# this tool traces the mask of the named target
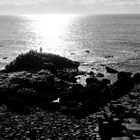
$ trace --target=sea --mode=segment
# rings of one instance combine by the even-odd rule
[[[44,14],[42,15],[23,15],[19,16],[9,15],[1,15],[0,18],[0,69],[2,69],[9,63],[15,59],[19,54],[24,53],[32,49],[38,51],[42,47],[43,52],[50,53],[58,54],[60,55],[76,61],[79,61],[81,64],[79,68],[88,72],[92,71],[95,72],[99,71],[100,72],[105,73],[105,66],[110,66],[115,69],[120,70],[124,70],[136,73],[136,72],[140,72],[140,15],[128,15],[124,14],[118,15],[88,15],[66,14]]]

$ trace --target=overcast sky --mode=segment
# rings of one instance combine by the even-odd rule
[[[0,0],[0,14],[32,14],[51,13],[86,13],[84,14],[90,13],[94,14],[107,13],[113,14],[114,13],[120,14],[121,13],[140,13],[140,0]]]

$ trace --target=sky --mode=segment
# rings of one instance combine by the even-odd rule
[[[140,0],[0,0],[0,14],[42,14],[51,13],[55,14],[57,13],[61,13],[68,14],[66,13],[73,14],[122,14],[132,14],[139,13],[140,15]]]

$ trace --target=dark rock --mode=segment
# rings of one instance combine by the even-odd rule
[[[71,55],[75,55],[75,53],[70,53]]]
[[[99,120],[99,133],[102,140],[110,140],[111,139],[110,126],[108,121]]]
[[[61,106],[60,103],[54,102],[49,102],[51,103],[46,103],[42,105],[43,109],[47,109],[49,111],[60,111]]]
[[[111,137],[117,137],[122,136],[122,131],[121,120],[118,118],[112,118],[114,119],[109,122],[110,127],[110,131]]]
[[[54,95],[58,92],[56,92],[57,90],[57,88],[52,84],[45,81],[39,80],[34,81],[31,85],[31,87],[37,91],[39,95],[51,95],[49,94]]]
[[[107,85],[111,84],[110,83],[110,80],[108,79],[102,79],[102,81],[101,82]]]
[[[71,93],[74,97],[77,101],[78,100],[80,96],[81,92],[84,88],[83,85],[79,84],[75,84],[73,85],[71,91],[72,89],[72,93]]]
[[[140,73],[135,73],[137,74],[134,74],[133,78],[135,83],[140,83]]]
[[[100,73],[97,73],[96,76],[99,77],[104,77],[104,74]]]
[[[118,73],[117,77],[118,79],[125,78],[131,78],[132,73],[130,72],[126,72],[122,71]]]
[[[76,106],[79,104],[75,101],[77,101],[77,97],[76,97],[70,93],[65,95],[64,95],[60,97],[60,101],[61,105],[66,106],[70,106],[68,107],[72,106]]]
[[[132,93],[129,93],[130,98],[133,99],[138,99],[140,97],[140,93],[136,93],[130,92]]]
[[[74,75],[70,75],[69,73],[61,73],[61,75],[59,75],[59,78],[62,80],[69,82],[75,83],[76,81],[76,79]]]
[[[111,95],[112,99],[115,99],[126,94],[126,91],[123,89],[119,87],[114,87],[116,86],[112,87],[111,88]]]
[[[38,94],[34,89],[28,88],[23,88],[19,89],[16,93],[15,96],[23,100],[29,105],[34,105],[38,103],[38,97],[39,99]]]
[[[66,102],[72,102],[73,100],[73,96],[69,94],[66,93],[60,97],[60,101],[61,105],[64,105],[68,103]]]
[[[127,93],[132,89],[134,85],[134,81],[132,77],[131,79],[131,74],[126,72],[120,72],[118,75],[118,80],[114,83],[113,84],[111,87],[111,88],[113,95],[118,94],[118,98],[120,96],[122,96]]]
[[[87,78],[86,81],[87,85],[92,84],[92,83],[99,84],[100,82],[97,78],[93,77],[89,77],[91,78]]]
[[[15,112],[23,114],[28,114],[30,112],[29,108],[26,103],[27,102],[24,102],[21,98],[15,97],[10,97],[6,100],[6,104],[9,109]]]
[[[72,87],[72,91],[74,94],[79,92],[84,88],[83,85],[79,84],[74,84]]]
[[[97,111],[97,110],[99,106],[99,105],[91,100],[87,100],[83,102],[82,103],[82,108],[85,108],[89,110],[93,113],[93,112]]]
[[[110,105],[110,109],[113,113],[120,115],[124,115],[125,111],[128,111],[130,109],[126,106],[121,104],[112,104]],[[119,114],[118,113],[119,111]]]
[[[96,74],[92,71],[89,71],[91,72],[86,73],[90,75],[90,77],[95,77]]]
[[[86,50],[83,52],[90,53],[90,51],[88,50]]]
[[[13,95],[12,94],[8,89],[1,89],[0,92],[0,105],[4,104],[5,103],[5,99],[6,100]]]
[[[107,58],[113,58],[113,56],[111,55],[107,55],[103,57]]]
[[[110,73],[114,74],[118,73],[118,71],[112,68],[105,66],[107,67],[105,67],[107,72]]]
[[[22,54],[17,57],[17,58],[4,68],[8,72],[20,71],[27,70],[38,70],[45,69],[52,70],[52,72],[55,68],[58,69],[71,68],[75,68],[77,69],[79,65],[79,63],[75,61],[73,61],[63,57],[61,57],[57,55],[46,53],[39,53],[35,51],[32,50],[26,53],[27,54]]]
[[[62,103],[61,101],[61,105],[62,105],[68,108],[77,108],[79,104],[77,103],[79,102],[73,101],[66,101],[68,102],[63,103],[65,102]]]
[[[98,102],[101,96],[101,85],[100,84],[92,83],[90,84],[88,84],[84,89],[82,95],[81,93],[81,98],[82,96],[83,100],[88,100],[89,99],[93,101],[97,101]]]
[[[13,93],[15,93],[24,86],[21,85],[19,84],[12,84],[8,87],[11,88],[9,90]]]
[[[84,87],[80,84],[75,84],[70,88],[72,89],[68,91],[70,92],[65,93],[65,95],[60,97],[60,102],[62,105],[66,105],[67,106],[71,104],[75,104],[76,101],[76,107],[77,105],[77,101],[78,103],[81,99],[81,93]]]
[[[3,57],[3,59],[7,59],[9,57]]]
[[[112,99],[111,92],[111,90],[108,85],[103,85],[103,86],[101,90],[101,95],[102,103],[106,103],[110,100]]]
[[[21,76],[20,78],[20,75],[18,75],[13,77],[10,79],[10,82],[13,84],[18,84],[22,85],[27,86],[30,84],[30,79],[24,76],[24,77]]]
[[[121,120],[118,118],[114,118],[110,117],[112,118],[108,118],[108,120],[100,118],[99,120],[98,118],[99,126],[99,132],[101,139],[106,140],[108,140],[112,138],[113,137],[120,137],[122,136],[122,132],[124,128],[121,126]]]

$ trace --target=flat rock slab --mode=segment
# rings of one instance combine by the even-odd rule
[[[112,140],[132,140],[128,137],[114,137],[112,138],[110,139]]]
[[[140,124],[127,124],[125,125],[127,130],[132,131],[139,131],[140,133]]]

